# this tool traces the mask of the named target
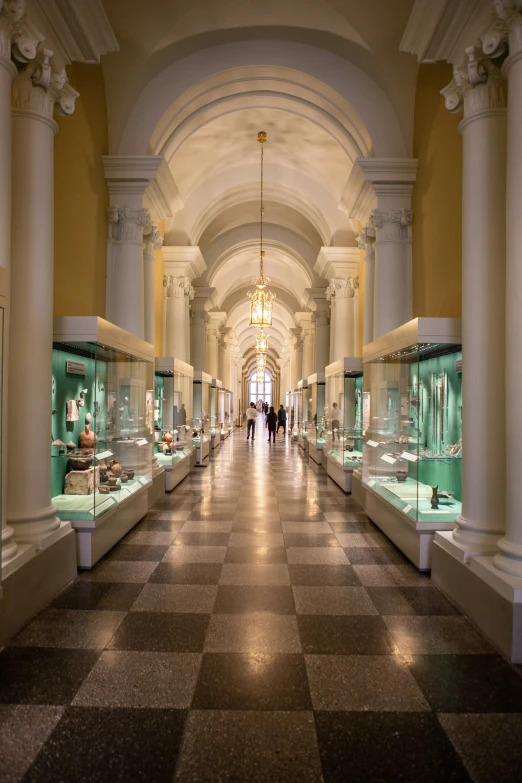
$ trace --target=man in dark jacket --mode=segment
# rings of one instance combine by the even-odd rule
[[[273,406],[270,406],[269,412],[266,417],[266,425],[268,428],[268,440],[269,444],[272,436],[275,445],[276,426],[278,419]]]
[[[283,429],[283,435],[285,435],[286,431],[287,414],[285,409],[283,405],[281,404],[278,411],[277,416],[277,431],[278,433],[281,426]]]

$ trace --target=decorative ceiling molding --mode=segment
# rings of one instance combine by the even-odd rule
[[[119,46],[102,4],[102,0],[30,0],[28,7],[30,19],[45,36],[46,46],[52,49],[55,63],[60,67],[73,62],[86,63],[99,63],[102,56],[111,52],[119,51]]]
[[[358,158],[354,167],[359,167],[362,172],[365,181],[371,183],[414,183],[416,179],[418,160],[413,158]]]
[[[165,274],[187,277],[190,282],[199,277],[203,274],[207,267],[204,259],[199,247],[189,246],[163,246],[163,257]]]
[[[491,21],[493,4],[491,0],[415,0],[400,46],[400,50],[416,55],[420,63],[443,61],[458,64],[466,47],[472,45]]]
[[[360,251],[358,247],[323,247],[320,251],[314,268],[320,276],[326,279],[341,278],[357,275],[359,261],[360,259]]]
[[[339,209],[347,213],[348,217],[352,220],[357,220],[363,225],[367,223],[371,214],[371,210],[377,206],[377,200],[369,182],[365,178],[362,168],[358,165],[354,165],[352,169],[339,204]]]

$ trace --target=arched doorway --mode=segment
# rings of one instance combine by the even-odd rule
[[[259,399],[264,402],[268,402],[269,406],[273,405],[273,385],[272,378],[269,372],[265,371],[263,374],[263,383],[257,383],[257,370],[251,374],[249,388],[249,402],[253,402],[257,403]]]

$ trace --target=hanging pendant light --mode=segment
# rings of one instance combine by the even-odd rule
[[[262,371],[258,371],[257,374],[257,384],[259,385],[263,385],[264,381],[264,372]]]
[[[258,355],[257,358],[257,370],[260,371],[265,369],[266,365],[266,359],[265,355]]]
[[[261,328],[258,333],[256,337],[256,352],[259,354],[266,354],[268,351],[268,335],[264,332],[262,328]]]
[[[250,299],[250,325],[261,327],[270,327],[272,324],[272,302],[276,295],[266,288],[269,282],[269,278],[264,276],[264,259],[265,253],[263,249],[263,193],[264,171],[263,167],[264,161],[264,148],[263,146],[267,139],[267,132],[258,132],[258,140],[261,145],[261,175],[260,180],[261,184],[260,213],[260,272],[259,277],[252,280],[257,289],[253,292],[247,292]]]

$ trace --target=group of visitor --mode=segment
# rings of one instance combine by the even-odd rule
[[[260,403],[251,402],[246,412],[247,426],[247,441],[251,438],[252,442],[255,438],[256,421],[259,412],[265,413],[265,425],[268,430],[268,442],[275,442],[275,437],[281,427],[283,430],[283,437],[286,433],[286,428],[287,414],[283,405],[281,404],[277,413],[275,413],[274,406],[270,406],[266,403],[261,402],[262,409],[259,408]]]

